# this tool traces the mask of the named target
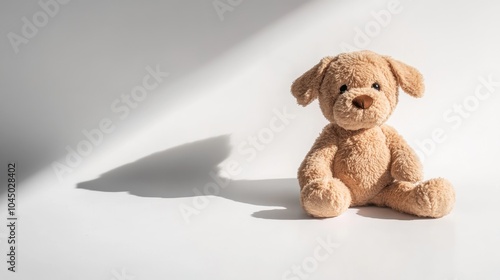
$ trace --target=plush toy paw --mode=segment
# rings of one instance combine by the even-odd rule
[[[303,187],[301,193],[301,203],[306,212],[312,216],[321,218],[334,217],[339,215],[346,211],[351,202],[351,195],[349,189],[338,179],[325,179],[311,182]]]
[[[387,187],[371,200],[371,203],[380,206],[386,206],[402,212],[422,217],[437,218],[442,217],[449,213],[452,209],[455,201],[455,192],[450,182],[442,178],[427,180],[417,185],[411,182],[397,181]]]
[[[413,191],[415,196],[417,209],[415,214],[419,216],[437,218],[444,216],[452,210],[455,200],[455,192],[450,182],[442,178],[437,178],[426,181],[416,186]]]
[[[402,181],[406,181],[415,183],[423,180],[423,176],[422,167],[419,161],[415,159],[416,160],[410,160],[407,158],[402,159],[400,158],[393,162],[391,170],[391,174],[395,180]]]

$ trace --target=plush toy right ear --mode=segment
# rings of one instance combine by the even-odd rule
[[[425,88],[423,78],[421,74],[417,69],[402,62],[391,58],[392,57],[385,57],[389,64],[393,73],[396,78],[397,82],[403,91],[414,97],[418,98],[423,96]]]
[[[297,100],[297,103],[303,106],[309,105],[312,101],[318,97],[320,87],[325,75],[326,70],[332,61],[333,61],[334,57],[325,57],[316,65],[294,81],[291,87],[291,91],[293,95]]]

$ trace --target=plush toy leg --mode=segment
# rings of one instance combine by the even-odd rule
[[[347,210],[351,202],[351,194],[348,188],[338,179],[334,178],[330,179],[320,180],[311,182],[303,187],[301,191],[301,203],[306,212],[312,216],[322,218],[338,216]]]
[[[442,178],[433,179],[414,185],[413,183],[400,181],[394,183],[384,189],[371,201],[378,206],[386,206],[399,211],[423,217],[439,218],[449,213],[453,207],[455,200],[455,193],[451,184],[446,180]]]

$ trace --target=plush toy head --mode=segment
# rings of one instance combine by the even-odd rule
[[[359,52],[344,53],[334,57],[325,57],[318,64],[294,81],[291,90],[300,105],[306,106],[315,99],[319,99],[320,107],[324,115],[330,122],[334,123],[347,130],[356,130],[378,126],[384,123],[393,111],[398,101],[398,87],[402,88],[408,94],[415,97],[422,97],[424,90],[423,77],[415,68],[386,56],[382,56],[370,51],[361,51]]]

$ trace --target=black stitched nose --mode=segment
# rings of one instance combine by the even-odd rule
[[[360,109],[367,109],[372,105],[373,101],[374,100],[370,97],[366,95],[361,95],[354,98],[352,102],[354,106]]]

